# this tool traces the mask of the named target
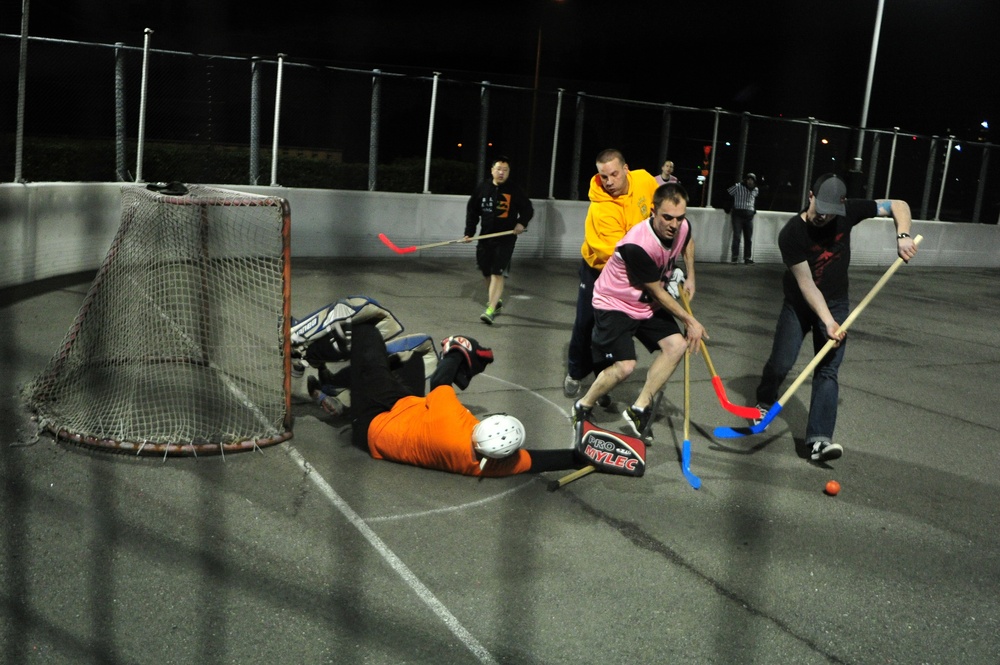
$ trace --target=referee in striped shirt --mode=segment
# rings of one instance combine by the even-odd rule
[[[744,175],[742,182],[734,184],[727,191],[733,198],[733,204],[731,212],[731,221],[733,232],[731,251],[731,263],[735,265],[738,261],[741,238],[743,239],[744,251],[743,255],[745,264],[753,264],[752,252],[753,219],[756,212],[755,202],[760,190],[756,185],[756,177],[754,173],[749,172]]]

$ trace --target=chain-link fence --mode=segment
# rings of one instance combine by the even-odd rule
[[[859,129],[812,119],[788,119],[622,98],[600,90],[518,85],[518,81],[463,80],[447,73],[404,74],[378,70],[356,70],[305,62],[287,56],[243,57],[201,55],[153,48],[148,32],[143,45],[97,44],[0,34],[0,78],[6,93],[0,111],[0,181],[166,181],[454,194],[466,194],[486,175],[489,159],[502,154],[512,160],[513,176],[536,198],[585,200],[595,154],[608,146],[622,149],[630,166],[656,172],[667,157],[696,205],[723,207],[726,189],[748,170],[758,175],[761,209],[795,211],[806,199],[810,181],[830,170],[847,175],[853,195],[907,199],[916,218],[996,224],[1000,213],[1000,166],[989,159],[996,146],[985,141],[916,135],[899,129],[866,129],[858,151]]]

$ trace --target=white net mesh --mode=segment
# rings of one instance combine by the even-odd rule
[[[84,444],[162,454],[183,454],[248,449],[290,438],[288,262],[289,213],[286,200],[191,185],[186,195],[164,195],[139,186],[123,187],[121,226],[66,338],[43,372],[24,391],[26,402],[43,427],[61,438]]]

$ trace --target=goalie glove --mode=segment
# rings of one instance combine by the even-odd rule
[[[685,276],[683,270],[679,268],[675,268],[666,282],[666,289],[673,298],[678,299],[679,297],[679,289],[685,280]]]
[[[463,360],[468,373],[469,378],[484,371],[486,366],[494,361],[494,356],[492,350],[482,346],[474,338],[458,335],[453,335],[444,339],[441,344],[442,356],[452,353],[458,353]]]

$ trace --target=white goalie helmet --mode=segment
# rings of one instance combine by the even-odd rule
[[[525,438],[524,426],[518,419],[506,414],[495,414],[484,419],[475,426],[472,435],[475,451],[485,458],[500,459],[510,455],[523,446]]]

